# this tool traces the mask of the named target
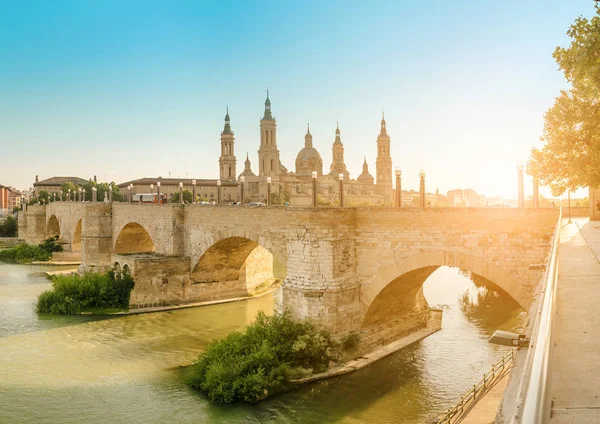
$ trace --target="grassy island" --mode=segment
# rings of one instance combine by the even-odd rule
[[[332,363],[340,360],[345,353],[353,352],[358,347],[359,339],[357,334],[353,334],[340,343],[334,340],[328,332],[316,328],[314,324],[308,321],[294,321],[288,313],[267,316],[261,311],[255,321],[242,330],[234,332],[222,339],[213,341],[194,363],[184,371],[184,378],[188,384],[205,392],[211,401],[219,403],[228,403],[236,401],[256,402],[264,399],[268,396],[286,391],[294,387],[292,380],[309,376],[326,370]]]
[[[37,305],[37,312],[44,313],[71,315],[87,312],[97,313],[128,309],[130,293],[134,285],[132,278],[127,276],[116,280],[112,271],[104,273],[95,273],[89,272],[82,275],[56,275],[51,277],[52,283],[52,289],[39,294]]]
[[[35,261],[47,261],[51,259],[53,252],[58,252],[64,250],[58,241],[58,236],[54,236],[45,240],[38,245],[33,245],[25,243],[18,244],[14,247],[3,250],[0,250],[0,262],[17,263],[25,264]]]

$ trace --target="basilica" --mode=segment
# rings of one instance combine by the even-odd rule
[[[284,200],[295,206],[310,206],[312,202],[312,178],[316,175],[318,204],[329,205],[339,204],[339,179],[343,177],[344,204],[348,206],[371,205],[392,205],[393,200],[392,179],[392,163],[390,151],[390,138],[386,129],[386,121],[382,115],[380,131],[377,140],[376,179],[371,175],[365,158],[362,168],[362,172],[356,179],[352,179],[347,169],[344,159],[344,147],[339,126],[335,129],[335,138],[332,145],[332,158],[330,168],[324,172],[322,156],[313,145],[313,138],[308,125],[304,141],[304,146],[299,152],[296,158],[294,171],[290,171],[281,163],[277,140],[276,121],[272,114],[268,90],[264,113],[260,123],[260,145],[258,151],[258,173],[253,172],[251,162],[247,154],[243,171],[237,176],[234,146],[235,138],[232,130],[228,110],[225,117],[225,124],[221,136],[221,155],[219,159],[220,180],[225,183],[243,183],[244,191],[243,197],[246,202],[257,201],[266,203],[268,190],[280,201]],[[268,177],[272,183],[268,188]]]

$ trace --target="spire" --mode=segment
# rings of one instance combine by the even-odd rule
[[[273,120],[273,118],[271,112],[271,100],[270,102],[268,87],[267,90],[267,96],[265,102],[265,109],[263,119]]]
[[[382,113],[381,128],[380,135],[387,135],[386,128],[386,123],[384,113],[383,111]]]
[[[309,123],[307,123],[307,132],[305,136],[305,147],[307,148],[311,148],[313,147],[312,138],[310,131]]]
[[[230,123],[230,117],[228,111],[228,104],[226,107],[225,123],[223,133],[226,134],[230,134],[232,133]]]
[[[339,124],[340,123],[336,122],[336,131],[335,133],[336,135],[334,144],[342,144],[340,135]]]
[[[248,155],[248,151],[247,153],[247,157],[245,161],[245,171],[251,171],[251,165]]]
[[[363,168],[363,173],[368,173],[368,164],[366,160],[366,156],[364,157]]]

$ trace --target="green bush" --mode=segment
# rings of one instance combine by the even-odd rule
[[[4,220],[0,221],[0,237],[16,237],[18,228],[17,219],[13,216],[7,216]]]
[[[345,337],[342,341],[342,350],[348,353],[352,353],[357,351],[360,345],[361,338],[360,337],[360,333],[352,332]]]
[[[68,315],[77,314],[84,310],[95,308],[105,309],[109,308],[128,309],[129,299],[134,283],[130,276],[125,276],[120,279],[115,279],[113,273],[110,271],[105,273],[86,273],[82,275],[58,275],[52,277],[52,290],[41,293],[38,298],[37,312]]]
[[[232,333],[222,339],[213,341],[199,357],[197,361],[185,371],[185,381],[193,387],[203,390],[212,402],[225,403],[236,401],[255,402],[293,387],[291,380],[326,370],[330,361],[336,359],[338,346],[327,332],[317,329],[312,323],[305,321],[300,322],[292,320],[288,313],[267,316],[261,311],[255,321],[243,330]]]
[[[0,251],[0,261],[4,262],[23,263],[29,263],[33,261],[49,261],[53,252],[61,251],[63,250],[62,246],[58,243],[58,236],[52,236],[38,245],[32,245],[24,243],[19,244],[14,247]]]

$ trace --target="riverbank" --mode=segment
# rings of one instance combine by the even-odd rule
[[[443,311],[431,309],[430,312],[430,318],[426,327],[416,332],[392,342],[358,358],[347,362],[341,365],[335,366],[324,372],[313,375],[302,379],[292,380],[293,383],[302,384],[310,382],[329,378],[345,374],[362,369],[396,352],[441,330]]]
[[[261,291],[252,294],[252,295],[240,297],[207,301],[194,302],[171,305],[149,307],[132,309],[125,311],[114,312],[109,314],[119,316],[135,315],[169,311],[184,309],[195,308],[205,306],[222,304],[254,299],[259,298],[274,292],[280,288],[281,283],[277,283],[267,287]]]

